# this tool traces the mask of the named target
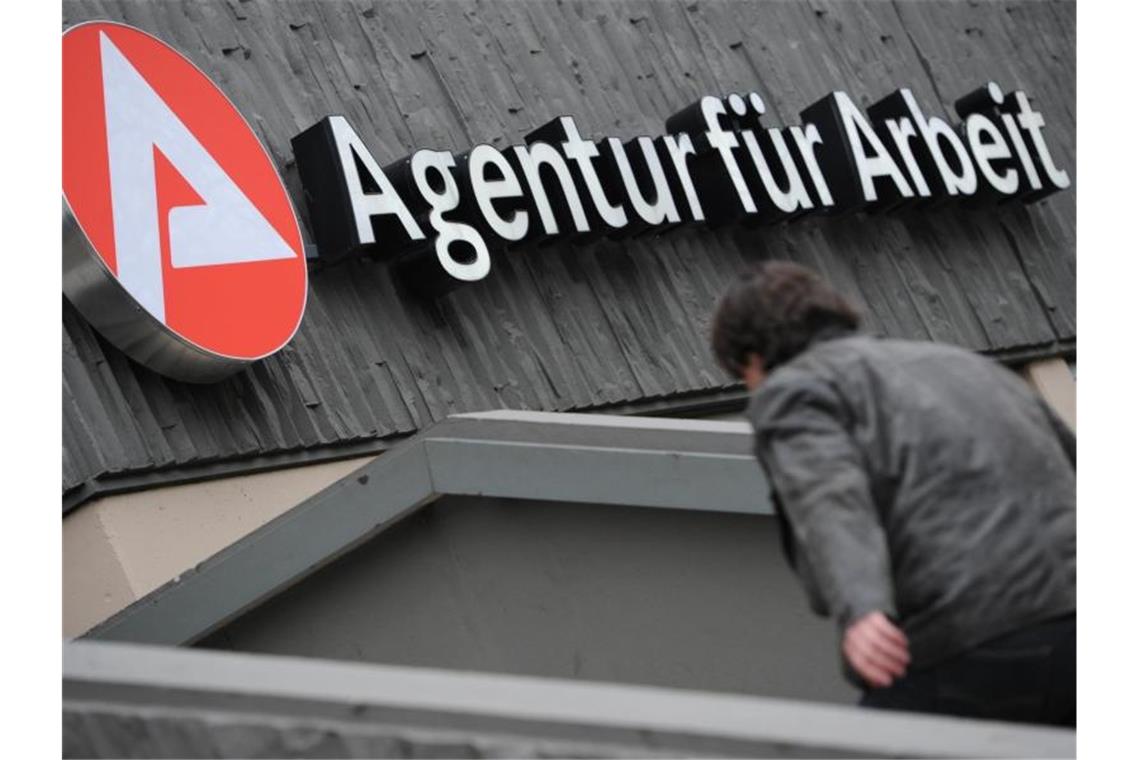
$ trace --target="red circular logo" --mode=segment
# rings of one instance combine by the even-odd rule
[[[246,362],[272,354],[288,342],[300,324],[306,302],[307,270],[298,222],[285,189],[267,152],[235,106],[201,70],[165,43],[137,29],[116,23],[94,22],[70,28],[63,37],[63,196],[92,251],[139,307],[183,341],[212,356]]]

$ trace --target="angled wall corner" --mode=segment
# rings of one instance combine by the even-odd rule
[[[1022,369],[1022,373],[1025,378],[1050,405],[1059,416],[1075,431],[1077,418],[1076,397],[1076,381],[1073,371],[1064,359],[1055,358],[1039,361],[1031,362]]]
[[[315,494],[375,458],[361,457],[339,461],[101,497],[67,514],[63,520],[63,637],[76,637]]]

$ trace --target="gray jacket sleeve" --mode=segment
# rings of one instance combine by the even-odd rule
[[[834,389],[822,380],[787,368],[769,379],[754,398],[749,411],[756,434],[756,454],[779,497],[794,536],[797,551],[796,570],[817,613],[834,616],[842,628],[873,610],[896,615],[887,543],[872,497],[862,457],[844,424],[845,408]]]

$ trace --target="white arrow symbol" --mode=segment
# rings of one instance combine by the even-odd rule
[[[112,42],[101,31],[100,42],[118,281],[154,316],[165,323],[164,286],[162,275],[154,153],[156,146],[199,195],[204,204],[171,208],[167,219],[172,266],[189,267],[291,258],[297,255]]]

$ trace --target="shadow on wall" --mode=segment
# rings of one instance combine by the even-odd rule
[[[774,518],[767,516],[470,497],[445,497],[202,641],[201,647],[322,658],[664,686],[852,704],[857,694],[840,677],[833,625],[812,615],[780,553]]]

